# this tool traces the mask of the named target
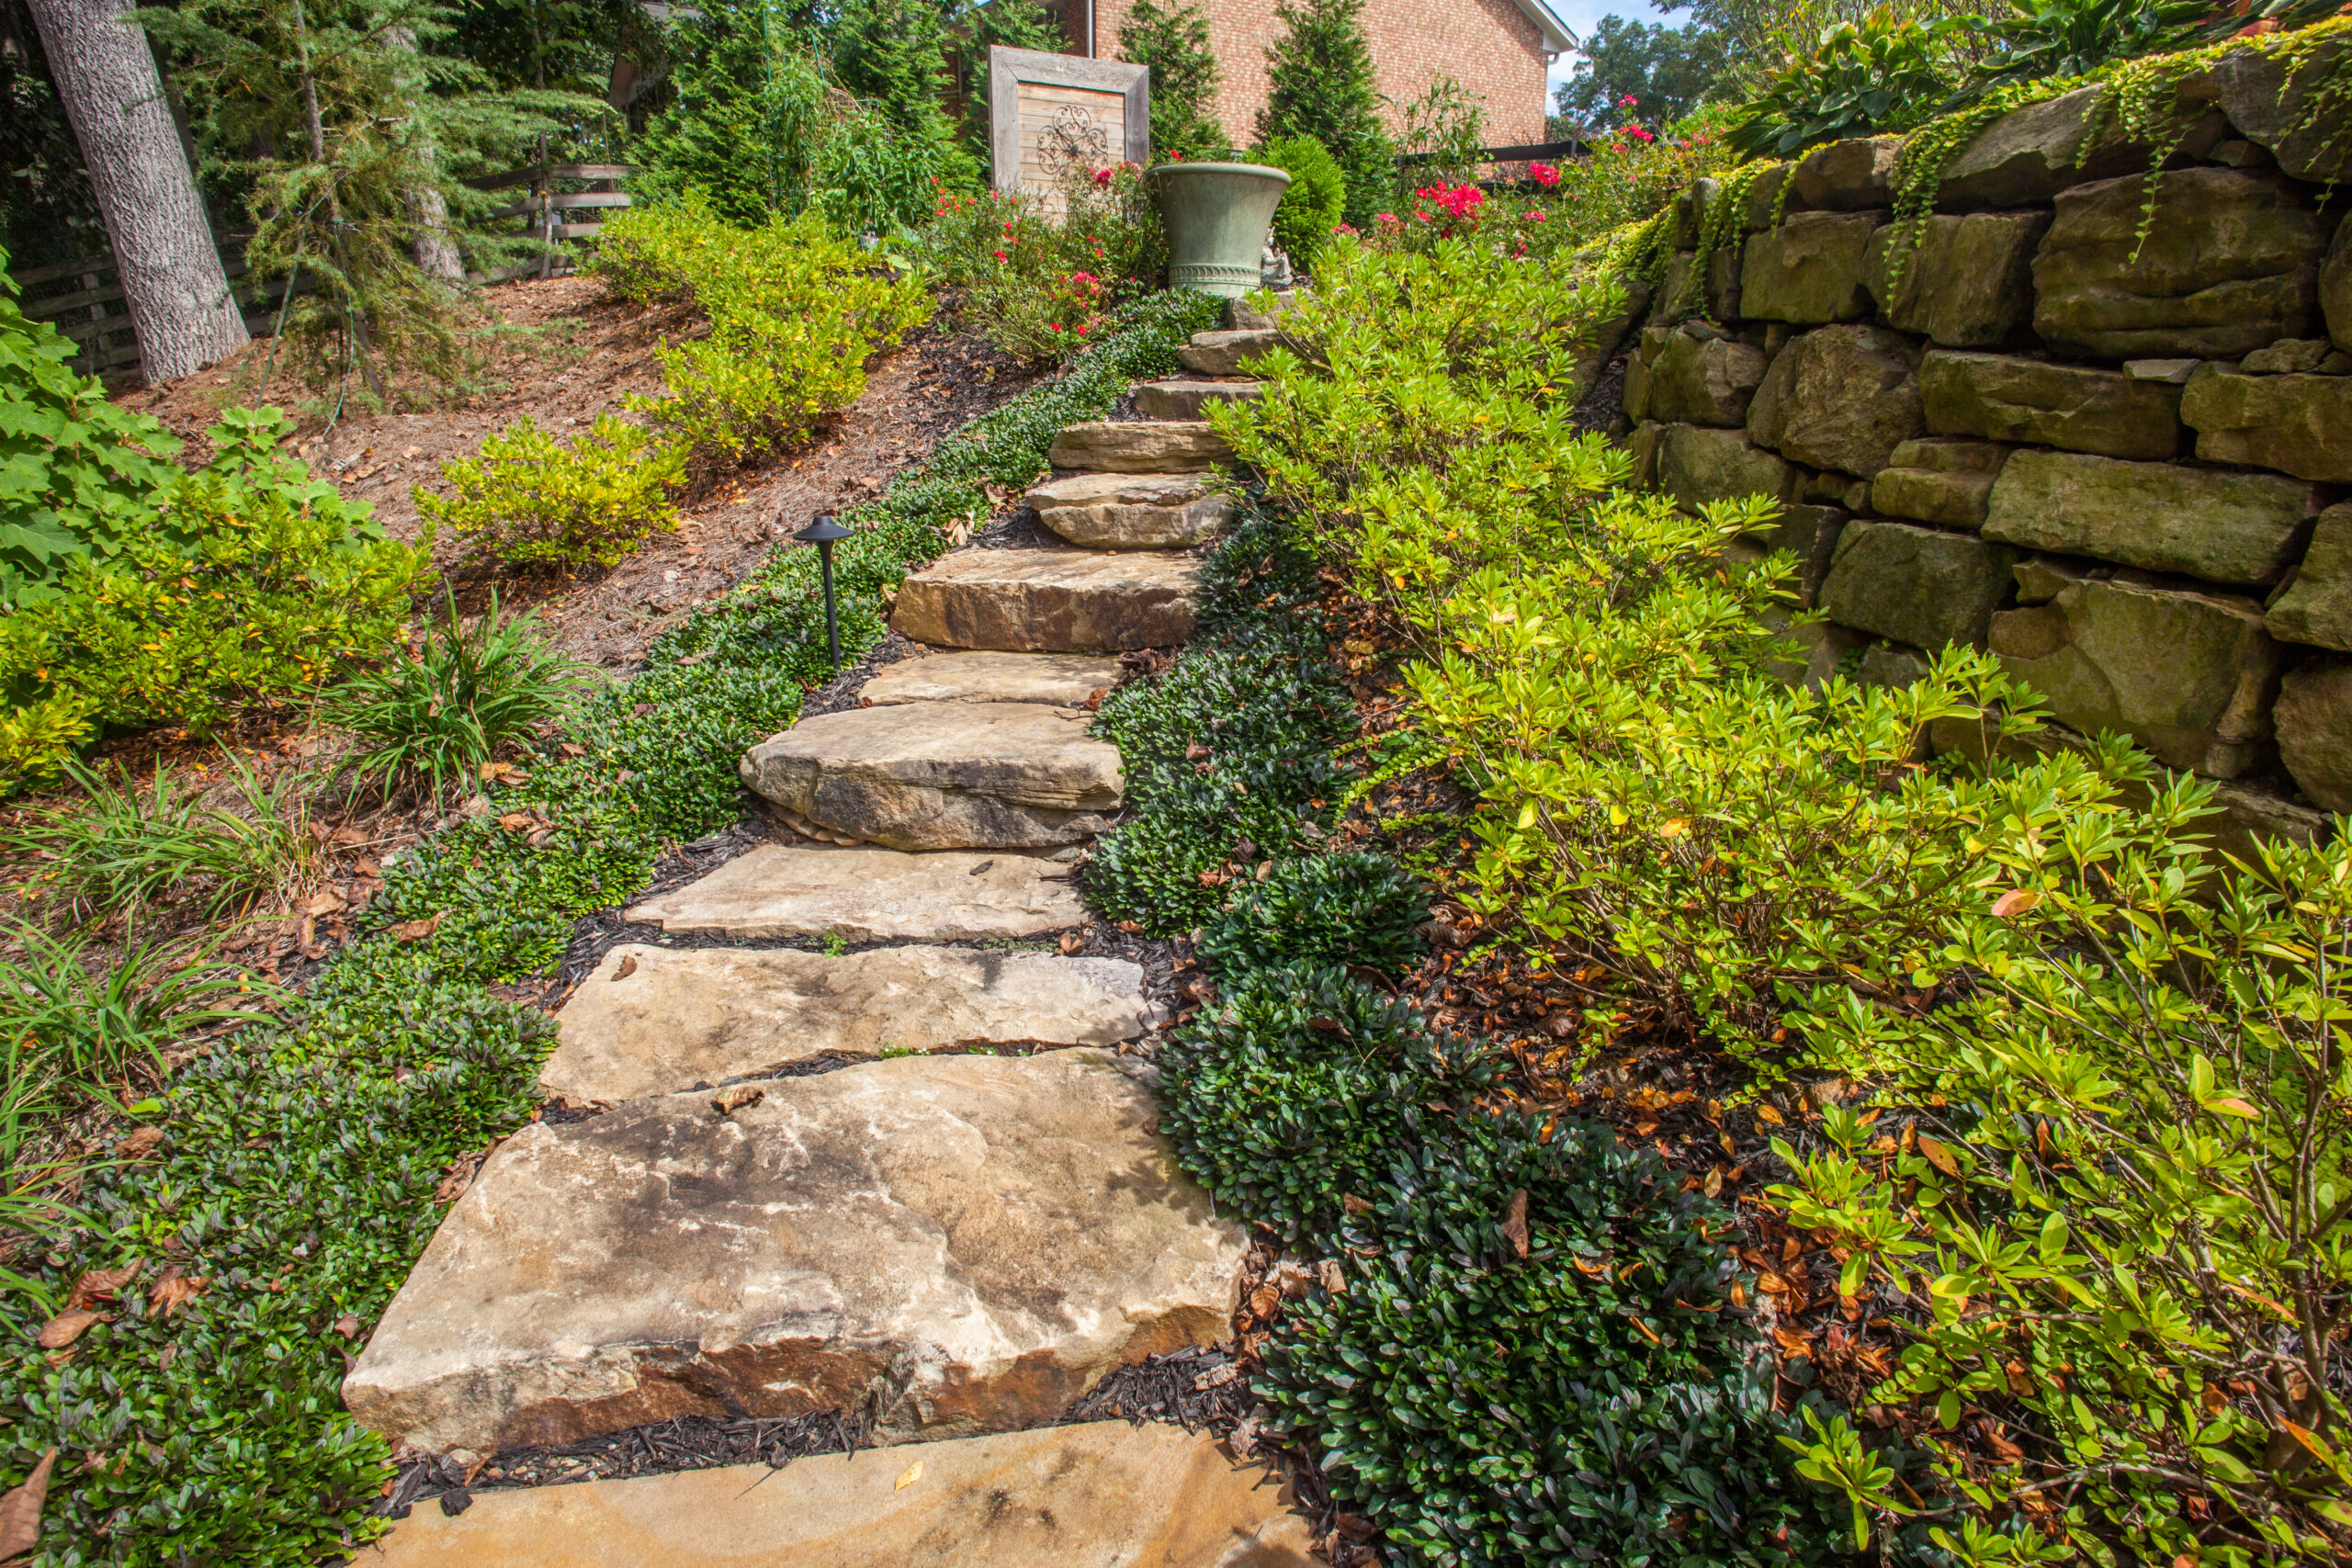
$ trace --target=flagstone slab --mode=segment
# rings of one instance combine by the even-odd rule
[[[531,1122],[502,1144],[445,1219],[343,1385],[354,1419],[417,1451],[487,1453],[609,1433],[685,1416],[780,1417],[842,1408],[864,1416],[881,1442],[965,1437],[1048,1423],[1114,1366],[1227,1337],[1247,1237],[1178,1167],[1150,1092],[1108,1051],[1084,1047],[1024,1056],[956,1055],[891,1059],[759,1086],[760,1098],[722,1111],[707,1091],[640,1100],[574,1122]]]
[[[1263,394],[1263,384],[1254,380],[1196,380],[1170,379],[1140,384],[1134,390],[1136,411],[1149,419],[1164,421],[1195,421],[1203,419],[1212,404],[1258,400]]]
[[[355,1561],[372,1568],[1316,1568],[1310,1526],[1294,1511],[1288,1487],[1261,1467],[1236,1465],[1213,1437],[1164,1425],[1100,1422],[927,1444],[916,1454],[885,1449],[797,1461],[778,1472],[760,1464],[473,1495],[471,1506],[454,1517],[426,1504]]]
[[[967,942],[1032,937],[1076,928],[1085,916],[1073,865],[1032,853],[946,852],[910,853],[874,846],[809,847],[763,844],[692,884],[644,899],[626,911],[631,922],[657,922],[668,932],[717,931],[741,938],[839,937],[851,942],[916,940]]]
[[[1184,555],[1138,551],[975,549],[954,552],[901,581],[890,623],[902,636],[934,648],[1056,652],[1112,652],[1171,646],[1189,640],[1194,630],[1201,563]]]
[[[1215,491],[1207,475],[1068,475],[1035,488],[1024,498],[1049,529],[1073,544],[1098,549],[1189,548],[1222,536],[1237,510],[1232,497]]]
[[[978,650],[951,652],[899,660],[884,668],[859,690],[861,699],[875,705],[941,701],[1035,703],[1074,707],[1083,706],[1096,694],[1117,686],[1122,670],[1114,658],[1073,654],[1048,654]]]
[[[1207,376],[1229,376],[1242,371],[1245,364],[1280,345],[1283,340],[1279,330],[1268,328],[1201,332],[1177,351],[1178,362],[1186,368]]]
[[[812,716],[749,750],[739,768],[747,789],[825,829],[898,850],[1044,848],[1081,842],[1103,831],[1123,794],[1118,748],[1087,734],[1091,713],[1035,704],[936,703],[877,706]]]
[[[614,947],[559,1014],[560,1044],[540,1073],[539,1090],[576,1104],[617,1102],[772,1071],[789,1063],[825,1054],[873,1055],[889,1048],[926,1051],[973,1044],[1113,1045],[1141,1035],[1159,1020],[1144,995],[1143,968],[1123,960],[927,946],[894,947],[837,956],[795,950],[683,949],[632,943]]]
[[[1054,439],[1047,453],[1050,466],[1060,470],[1136,473],[1197,473],[1233,460],[1232,449],[1206,421],[1086,421],[1065,427]]]

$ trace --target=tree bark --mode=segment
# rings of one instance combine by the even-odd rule
[[[193,372],[232,353],[249,340],[240,308],[230,292],[202,204],[143,31],[129,18],[129,0],[28,0],[53,80],[73,128],[111,239],[116,265],[140,347],[143,373],[151,386]]]
[[[412,249],[414,260],[424,273],[453,285],[464,285],[465,272],[460,251],[451,233],[446,198],[442,189],[428,178],[410,193],[409,203],[419,223]],[[418,51],[413,29],[395,26],[385,30],[386,40],[390,47],[413,56]],[[426,169],[438,172],[437,150],[429,131],[420,128],[414,132],[419,141],[419,155]],[[421,69],[411,79],[411,91],[421,97],[428,89]]]

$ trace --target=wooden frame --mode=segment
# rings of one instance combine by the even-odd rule
[[[995,189],[1009,195],[1022,188],[1022,85],[1119,95],[1124,98],[1124,145],[1120,154],[1129,162],[1147,165],[1150,157],[1148,68],[1141,65],[991,45],[989,58],[992,180]]]

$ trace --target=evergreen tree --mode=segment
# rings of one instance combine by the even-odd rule
[[[1261,142],[1285,136],[1309,136],[1326,147],[1346,173],[1348,221],[1364,223],[1396,186],[1395,149],[1384,127],[1370,47],[1360,20],[1365,0],[1285,0],[1277,9],[1287,31],[1266,51],[1271,68],[1269,102],[1257,119]]]
[[[1119,33],[1121,57],[1149,68],[1151,138],[1155,157],[1175,155],[1193,160],[1230,157],[1233,150],[1214,111],[1220,72],[1211,50],[1208,18],[1196,3],[1169,11],[1151,0],[1137,0]]]
[[[899,136],[899,163],[940,173],[947,185],[963,186],[977,181],[977,162],[961,144],[944,102],[950,80],[952,39],[948,16],[939,0],[843,0],[831,27],[832,79]]]
[[[992,161],[992,138],[989,55],[991,46],[1054,52],[1063,49],[1066,40],[1061,23],[1037,0],[989,0],[966,6],[959,27],[966,41],[956,60],[964,88],[966,146],[983,167]]]

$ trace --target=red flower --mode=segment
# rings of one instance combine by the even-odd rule
[[[1108,186],[1114,176],[1114,170],[1108,166],[1096,170],[1092,182],[1098,186]]]
[[[1629,129],[1628,134],[1637,140],[1645,143],[1653,140],[1653,134],[1645,129],[1636,126]]]
[[[1532,163],[1529,167],[1529,175],[1536,183],[1547,188],[1557,185],[1562,177],[1559,170],[1555,166],[1540,163]]]
[[[1009,261],[1008,254],[1002,250],[997,250],[992,253],[995,258],[1001,262]]]

